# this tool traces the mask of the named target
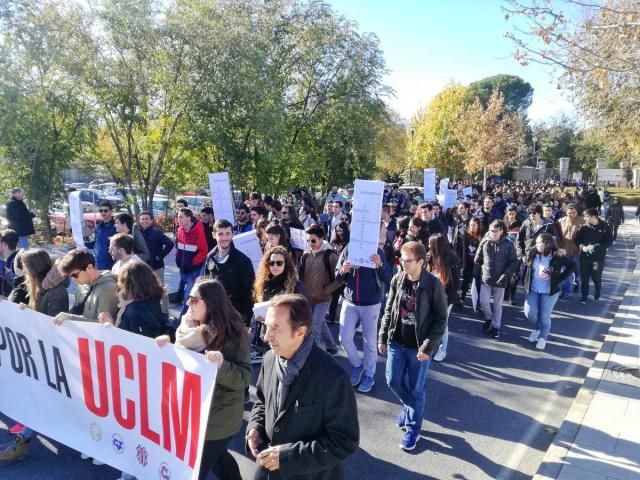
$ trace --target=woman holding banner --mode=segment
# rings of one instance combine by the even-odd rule
[[[242,318],[232,305],[223,285],[217,280],[201,279],[196,282],[188,296],[188,310],[176,332],[176,345],[195,351],[204,352],[208,359],[218,365],[216,381],[201,460],[199,479],[204,480],[211,470],[219,479],[241,480],[238,464],[228,450],[227,446],[234,435],[240,430],[244,408],[245,391],[249,386],[253,373],[249,357],[249,342]],[[170,341],[169,336],[165,335],[156,338],[156,343],[160,346],[164,346]]]

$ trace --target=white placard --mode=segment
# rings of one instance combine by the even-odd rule
[[[368,258],[378,252],[378,239],[380,228],[382,204],[385,184],[381,181],[363,180],[355,179],[354,197],[350,238],[348,253],[349,260],[355,265],[374,268],[374,264]]]
[[[228,172],[219,172],[215,173],[208,173],[212,202],[212,207],[214,212],[214,216],[216,221],[223,219],[227,220],[235,226],[235,211],[229,176]]]
[[[454,207],[456,204],[458,191],[454,189],[448,189],[444,191],[444,196],[443,200],[442,209],[445,211],[450,208]]]
[[[467,196],[471,197],[473,194],[473,192],[472,187],[463,187],[462,191],[464,196],[466,197]]]
[[[436,168],[428,168],[424,170],[424,201],[432,201],[436,199]]]
[[[79,191],[74,191],[69,193],[68,197],[68,201],[70,217],[70,223],[72,235],[75,243],[78,248],[85,248],[85,245],[83,237],[83,226],[84,220],[82,204]]]
[[[0,411],[37,432],[140,479],[170,478],[197,480],[201,455],[216,377],[216,366],[201,354],[170,345],[158,347],[152,339],[113,327],[106,327],[95,322],[67,321],[60,327],[54,326],[52,318],[29,309],[22,310],[14,303],[0,301],[0,383],[3,392],[0,396]]]
[[[439,194],[441,195],[445,195],[446,190],[448,190],[449,180],[448,176],[447,178],[440,179],[439,190]]]
[[[266,302],[262,302],[254,304],[253,308],[253,312],[255,317],[260,317],[264,318],[266,317],[266,313],[271,302],[269,301],[264,301]]]
[[[235,247],[249,258],[253,264],[254,272],[257,272],[260,263],[263,255],[263,253],[255,231],[251,229],[251,231],[236,235],[233,236],[233,243]]]
[[[303,250],[303,251],[307,248],[305,231],[302,229],[290,228],[290,240],[291,246],[295,249]]]

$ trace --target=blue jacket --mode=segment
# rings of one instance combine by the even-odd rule
[[[353,268],[345,275],[340,275],[339,272],[342,265],[348,258],[348,244],[341,253],[336,266],[336,280],[345,281],[345,286],[342,295],[344,299],[358,306],[370,306],[380,303],[382,299],[383,290],[391,279],[392,275],[391,267],[387,261],[383,251],[379,247],[377,252],[380,256],[382,260],[382,266],[378,269],[365,267]]]
[[[115,223],[113,219],[107,223],[101,222],[97,223],[95,229],[95,240],[90,242],[85,242],[85,246],[90,249],[94,249],[94,252],[96,260],[96,268],[99,270],[110,270],[114,263],[114,261],[109,252],[109,241],[110,237],[116,234]]]
[[[140,230],[146,242],[151,257],[148,263],[154,271],[165,267],[164,258],[174,249],[174,242],[157,227],[152,224],[149,228]]]

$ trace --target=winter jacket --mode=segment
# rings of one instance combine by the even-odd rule
[[[619,225],[624,223],[624,212],[622,204],[617,202],[611,204],[608,210],[607,215],[607,220],[610,225]]]
[[[79,305],[87,296],[83,309],[82,314],[75,314],[71,316],[75,320],[97,322],[99,313],[104,312],[110,313],[113,318],[116,318],[118,310],[118,303],[116,281],[116,277],[109,272],[101,272],[100,276],[90,284],[77,286],[75,297],[75,305]]]
[[[23,276],[19,277],[15,277],[14,286],[7,298],[8,301],[19,304],[21,303],[28,304],[29,300],[28,292],[26,284],[26,278]]]
[[[276,398],[279,382],[276,371],[278,359],[271,350],[265,355],[256,386],[257,400],[248,419],[247,431],[255,428],[264,444],[280,445],[280,468],[271,472],[258,464],[253,480],[341,480],[345,478],[342,462],[357,450],[359,442],[359,429],[356,399],[347,374],[333,357],[314,344],[308,357],[290,388],[282,407],[278,409]]]
[[[251,383],[253,371],[250,361],[250,348],[248,339],[244,337],[240,339],[229,339],[221,350],[224,360],[217,373],[213,397],[208,418],[205,440],[218,440],[233,436],[240,430],[243,418],[245,391]],[[207,348],[207,344],[204,334],[204,327],[194,322],[187,313],[182,318],[181,323],[176,331],[176,341],[175,345],[195,351],[200,352]]]
[[[250,321],[252,314],[252,292],[255,276],[252,262],[245,254],[238,250],[232,245],[228,254],[221,262],[216,259],[218,252],[218,247],[216,247],[207,255],[205,263],[205,275],[210,278],[219,280],[223,285],[231,302],[236,310],[241,314],[245,322]]]
[[[204,261],[207,256],[208,248],[203,226],[199,220],[195,220],[187,231],[182,225],[178,229],[176,235],[176,263],[181,273],[188,273],[199,270]]]
[[[144,263],[149,263],[151,256],[146,240],[140,229],[137,225],[134,225],[131,235],[134,240],[134,246],[133,251]]]
[[[271,300],[275,295],[281,294],[285,292],[285,287],[284,283],[285,277],[285,273],[283,273],[276,277],[272,277],[265,282],[262,301],[265,302]],[[305,292],[303,284],[300,280],[296,280],[293,293],[305,295]]]
[[[575,238],[579,230],[584,223],[584,219],[580,217],[576,217],[573,223],[568,216],[566,216],[557,221],[557,229],[561,236],[559,247],[565,250],[567,255],[572,256],[580,254],[578,247],[575,242]]]
[[[418,282],[415,293],[416,297],[415,309],[416,313],[416,334],[419,351],[429,355],[438,348],[447,325],[448,307],[445,291],[438,279],[430,273],[423,271]],[[400,271],[392,279],[379,334],[378,344],[387,345],[394,336],[395,330],[400,320],[400,305],[403,286],[407,276],[406,272]]]
[[[549,267],[550,273],[550,289],[549,296],[553,295],[559,292],[561,283],[574,272],[576,267],[574,261],[559,251],[553,251]],[[528,253],[527,260],[527,267],[524,278],[524,289],[527,294],[530,292],[532,281],[532,270],[531,266],[535,257],[538,253],[535,247]]]
[[[540,226],[537,226],[528,219],[523,222],[516,240],[518,258],[525,259],[528,252],[535,244],[537,236],[543,233],[548,233],[558,240],[559,236],[554,223],[551,219],[546,218],[542,218]]]
[[[36,215],[30,212],[23,200],[19,200],[12,196],[10,201],[6,205],[6,216],[10,229],[14,230],[18,236],[27,236],[35,234],[35,230],[33,224],[33,219]]]
[[[480,219],[483,226],[483,231],[487,232],[491,223],[495,220],[502,219],[502,216],[497,208],[493,206],[490,212],[485,212],[484,208],[478,209],[474,214],[474,216]]]
[[[519,264],[514,245],[505,235],[500,240],[496,242],[487,238],[482,241],[479,247],[474,261],[476,265],[474,273],[481,274],[482,283],[489,286],[502,288],[506,287],[508,281],[508,277],[514,273]]]
[[[235,235],[248,232],[253,230],[253,226],[251,222],[250,221],[243,225],[239,224],[237,224],[233,227],[233,231]]]
[[[94,252],[96,260],[96,268],[99,270],[109,270],[112,268],[114,261],[109,252],[109,238],[116,234],[115,223],[113,219],[108,222],[98,222],[95,227],[94,236],[94,240],[89,242],[85,242],[85,246],[90,249],[94,249]]]
[[[575,243],[581,251],[581,256],[595,260],[604,258],[606,254],[606,249],[611,246],[613,239],[611,229],[607,223],[600,219],[596,225],[593,225],[586,223],[580,228],[575,238]],[[582,246],[594,246],[593,252],[589,253],[582,251]]]
[[[382,264],[380,268],[371,268],[365,267],[351,268],[346,275],[341,275],[339,272],[344,261],[348,260],[348,244],[343,250],[338,260],[336,267],[336,280],[344,281],[345,285],[342,295],[344,299],[355,305],[362,306],[369,306],[379,304],[381,301],[385,286],[392,276],[391,268],[386,259],[383,251],[379,247],[377,252],[382,260]]]
[[[305,250],[301,258],[299,276],[303,283],[309,300],[312,305],[331,301],[333,292],[342,286],[343,282],[335,278],[335,271],[338,260],[338,256],[332,249],[328,242],[324,241],[318,251],[314,251],[310,249]],[[325,254],[325,251],[330,251],[330,253]],[[326,254],[327,260],[324,259]]]
[[[174,242],[168,236],[164,234],[160,228],[154,225],[152,225],[145,229],[140,229],[150,253],[150,258],[148,263],[154,271],[165,267],[164,258],[174,249]]]
[[[0,262],[0,265],[2,265],[1,282],[2,287],[0,290],[0,294],[6,297],[8,297],[16,284],[16,278],[14,261],[18,251],[13,251],[7,258],[4,262]]]
[[[124,330],[151,338],[155,338],[165,333],[164,319],[164,315],[162,314],[160,300],[135,300],[125,306],[124,311],[120,318],[119,328]]]
[[[41,313],[54,317],[60,313],[69,311],[69,298],[67,290],[69,283],[69,279],[62,276],[55,264],[49,271],[43,280],[42,285],[42,291],[36,306],[36,310]]]

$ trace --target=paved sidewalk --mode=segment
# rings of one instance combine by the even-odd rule
[[[640,226],[634,221],[630,221],[621,227],[619,234],[636,243],[636,267],[631,281],[600,352],[597,356],[574,403],[546,455],[534,479],[581,480],[640,480],[640,376],[639,372],[640,362]],[[635,218],[629,212],[625,210],[627,218]]]

